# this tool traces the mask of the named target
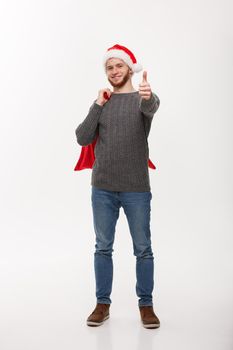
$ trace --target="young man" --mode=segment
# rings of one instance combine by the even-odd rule
[[[131,79],[133,74],[142,70],[142,66],[138,63],[132,52],[124,46],[116,44],[108,49],[104,56],[103,62],[108,81],[113,86],[113,92],[108,88],[99,90],[98,96],[91,106],[87,116],[75,131],[78,144],[85,146],[91,143],[99,134],[95,149],[95,161],[93,166],[91,183],[92,187],[92,204],[94,227],[96,239],[94,258],[94,265],[96,284],[96,294],[97,302],[94,310],[87,319],[87,326],[100,326],[109,316],[109,309],[111,302],[110,294],[112,290],[113,270],[113,264],[112,255],[116,224],[119,216],[119,210],[122,206],[126,215],[133,244],[134,254],[136,258],[136,293],[139,299],[138,305],[143,326],[147,328],[156,328],[160,326],[160,321],[154,312],[152,295],[154,284],[154,259],[151,244],[150,217],[152,193],[151,192],[148,167],[149,151],[147,139],[150,131],[152,119],[160,104],[158,96],[152,92],[150,85],[147,80],[147,72],[143,71],[143,78],[138,91],[133,87]]]

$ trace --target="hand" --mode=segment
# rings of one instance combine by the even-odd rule
[[[142,83],[139,84],[139,94],[143,99],[148,100],[149,100],[152,94],[152,91],[150,85],[147,81],[147,71],[143,71],[143,78]]]
[[[111,96],[112,92],[109,88],[107,88],[105,89],[99,90],[98,97],[96,103],[102,106],[108,101]]]

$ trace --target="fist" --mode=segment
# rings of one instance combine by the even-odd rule
[[[147,71],[143,71],[143,77],[142,81],[139,85],[139,95],[144,99],[149,100],[152,94],[152,91],[150,85],[147,80]]]
[[[104,89],[100,90],[99,89],[98,97],[96,103],[102,106],[110,99],[112,92],[109,88]]]

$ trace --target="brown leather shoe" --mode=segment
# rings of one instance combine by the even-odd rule
[[[139,306],[141,316],[141,320],[144,327],[147,328],[156,328],[160,327],[160,322],[158,318],[154,312],[153,307],[154,306]]]
[[[99,326],[103,324],[105,320],[109,318],[109,310],[110,304],[103,304],[97,303],[97,304],[94,310],[87,319],[87,325],[90,326]]]

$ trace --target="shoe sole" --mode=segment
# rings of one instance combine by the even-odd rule
[[[105,320],[106,320],[110,317],[109,316],[108,314],[103,320],[102,322],[86,321],[88,322],[86,322],[88,326],[99,326],[103,324]]]
[[[149,329],[155,328],[159,328],[160,326],[160,324],[143,324],[142,322],[143,327],[146,328],[151,328]]]

